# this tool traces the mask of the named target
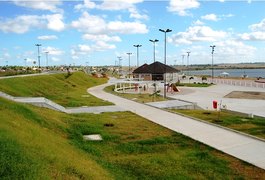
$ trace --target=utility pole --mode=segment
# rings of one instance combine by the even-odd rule
[[[189,57],[191,52],[188,51],[187,54],[187,72],[188,70],[187,75],[189,75]]]
[[[156,39],[152,40],[150,39],[149,41],[153,43],[153,60],[155,64],[155,46],[156,42],[160,41]]]
[[[24,59],[25,67],[27,66],[27,58]]]
[[[48,69],[48,57],[49,51],[47,51],[45,52],[46,56],[46,69]]]
[[[213,60],[214,48],[217,46],[214,45],[209,46],[212,48],[212,53],[211,51],[212,57],[212,74],[211,79],[212,77],[212,84],[213,82],[214,75],[213,64]]]
[[[139,47],[143,46],[141,45],[137,44],[139,45],[132,45],[137,48],[137,67],[139,67]]]
[[[130,57],[132,53],[128,52],[130,53],[127,53],[129,58],[129,80],[130,78]]]
[[[41,72],[40,65],[40,52],[39,47],[40,49],[41,44],[35,44],[36,47],[37,45],[38,51],[38,62],[39,70],[39,74]]]
[[[164,61],[165,67],[164,72],[165,70],[164,74],[165,72],[164,79],[164,99],[166,99],[166,74],[167,76],[166,67],[166,33],[172,32],[172,30],[171,29],[167,29],[163,30],[164,29],[160,29],[158,30],[164,33]]]
[[[122,59],[123,58],[119,56],[117,57],[119,61],[118,60],[119,66],[119,74],[121,74],[122,67],[121,63]]]

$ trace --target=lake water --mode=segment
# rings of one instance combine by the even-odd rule
[[[265,78],[265,69],[214,69],[214,76],[216,77],[221,76],[221,73],[225,72],[229,73],[229,76],[227,77],[243,77],[243,75],[247,75],[249,77],[255,78],[260,77]],[[206,70],[202,70],[192,71],[186,72],[188,71],[183,71],[183,73],[191,75],[207,75],[211,76],[212,72],[212,70],[210,69]]]

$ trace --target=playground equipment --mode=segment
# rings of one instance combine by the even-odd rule
[[[169,90],[169,88],[172,93],[173,91],[175,92],[179,92],[181,91],[177,88],[176,84],[172,83],[173,84],[167,85],[167,93]]]

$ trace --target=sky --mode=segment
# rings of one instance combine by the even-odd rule
[[[123,60],[120,61],[123,66],[128,66],[130,53],[130,66],[137,66],[137,48],[132,45],[143,45],[138,48],[139,65],[153,63],[154,44],[148,40],[160,40],[155,45],[155,55],[156,61],[164,62],[165,34],[158,29],[169,29],[173,31],[166,33],[166,40],[167,50],[166,63],[171,65],[212,64],[212,50],[211,46],[215,45],[213,56],[214,63],[236,63],[265,62],[265,1],[244,0],[240,1],[217,0],[213,1],[183,0],[146,1],[142,0],[98,0],[70,1],[54,0],[50,1],[44,0],[36,0],[28,1],[18,0],[4,1],[0,0],[0,66],[13,65],[32,66],[34,61],[38,63],[38,48],[35,44],[40,44],[40,66],[53,65],[67,65],[98,66],[118,64],[118,56]],[[191,53],[187,60],[187,52]]]

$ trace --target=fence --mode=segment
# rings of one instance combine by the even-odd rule
[[[223,84],[235,86],[251,87],[258,88],[265,88],[265,83],[260,83],[249,80],[243,80],[227,79],[213,79],[213,82],[214,84]],[[210,80],[209,81],[210,84],[212,81]]]

